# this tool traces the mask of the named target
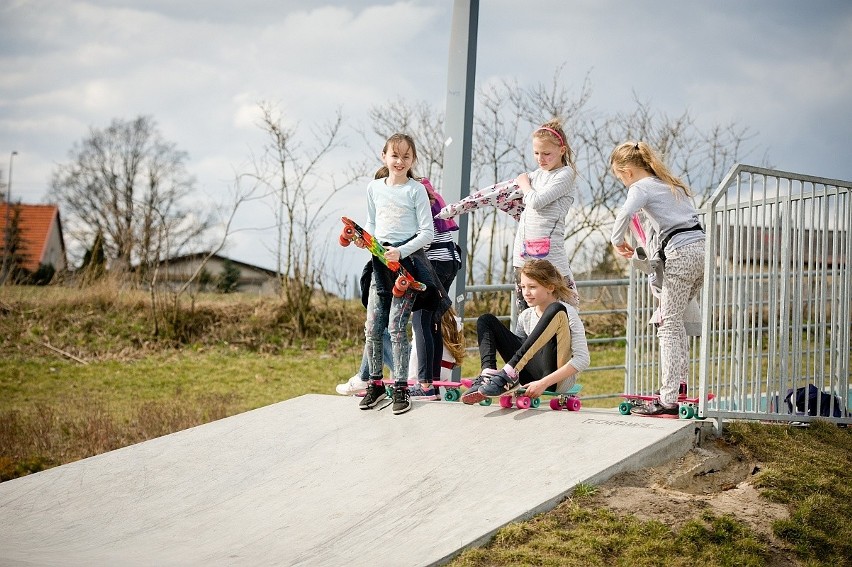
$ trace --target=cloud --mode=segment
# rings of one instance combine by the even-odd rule
[[[4,153],[16,149],[15,186],[29,202],[44,198],[52,169],[92,127],[103,128],[115,118],[130,119],[142,114],[154,117],[164,137],[190,156],[189,168],[211,199],[227,195],[237,169],[244,167],[265,141],[257,126],[259,101],[280,105],[284,120],[308,140],[313,128],[343,111],[347,146],[327,156],[325,172],[341,178],[347,163],[377,154],[354,130],[365,126],[366,110],[390,100],[425,101],[441,111],[444,102],[452,9],[451,2],[354,0],[270,2],[266,0],[183,2],[169,0],[43,0],[0,4],[0,170]],[[849,1],[821,1],[818,8],[793,0],[763,0],[735,3],[641,2],[540,0],[534,3],[491,0],[480,3],[476,82],[479,87],[504,79],[549,84],[558,65],[565,64],[561,81],[571,92],[591,75],[592,107],[605,114],[633,109],[635,97],[672,116],[688,109],[701,125],[736,123],[757,133],[752,143],[783,168],[852,179],[852,164],[839,156],[852,128],[852,11]],[[234,258],[269,265],[269,234],[234,239]],[[349,191],[340,207],[363,216],[363,187]],[[262,209],[248,209],[241,226],[267,222]]]

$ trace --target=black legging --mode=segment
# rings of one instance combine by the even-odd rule
[[[443,356],[443,342],[441,328],[441,316],[435,311],[419,310],[412,313],[412,325],[421,331],[414,334],[418,358],[418,381],[423,382],[428,382],[440,380],[441,370],[441,363]],[[440,281],[445,290],[449,293],[452,284],[456,276],[455,262],[449,261],[436,261],[431,262]]]
[[[557,301],[548,306],[529,336],[524,341],[512,332],[492,314],[481,315],[477,320],[477,332],[481,364],[481,368],[497,369],[496,353],[499,353],[502,358],[519,373],[521,385],[543,378],[568,362],[571,357],[571,337],[566,308],[562,303]],[[548,390],[553,390],[556,386],[552,386]]]

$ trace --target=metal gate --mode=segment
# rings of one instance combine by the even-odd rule
[[[806,422],[819,417],[842,423],[852,423],[847,408],[852,407],[852,277],[848,265],[852,243],[852,183],[743,165],[733,167],[701,212],[707,235],[705,275],[701,299],[701,337],[690,338],[691,368],[686,390],[700,398],[699,414],[722,421],[726,419],[750,419]],[[647,393],[659,388],[659,352],[653,325],[648,324],[656,303],[643,273],[631,269],[629,292],[625,392]]]

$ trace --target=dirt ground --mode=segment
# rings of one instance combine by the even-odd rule
[[[772,534],[772,522],[789,516],[786,506],[773,503],[759,496],[758,490],[752,485],[753,475],[760,471],[762,464],[751,459],[736,447],[719,438],[703,439],[700,447],[695,447],[686,454],[657,467],[617,475],[601,486],[593,499],[593,505],[601,506],[620,514],[632,514],[643,520],[656,520],[677,529],[688,520],[699,517],[706,509],[717,515],[729,514],[752,528],[767,544],[771,551],[769,565],[776,567],[799,566],[790,548]]]

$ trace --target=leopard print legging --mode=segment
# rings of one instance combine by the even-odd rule
[[[684,312],[689,301],[699,293],[703,284],[705,260],[705,242],[701,241],[688,244],[666,253],[666,259],[661,297],[661,307],[662,322],[657,331],[660,347],[661,379],[660,398],[663,403],[672,404],[677,402],[679,382],[687,379],[689,372],[689,363],[688,340],[684,322]]]

